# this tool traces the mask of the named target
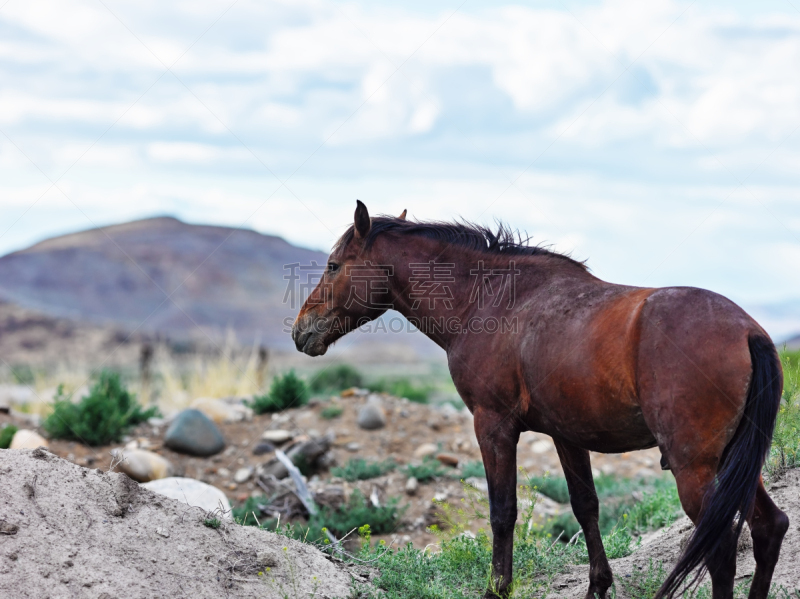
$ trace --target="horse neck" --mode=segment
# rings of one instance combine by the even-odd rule
[[[389,279],[389,289],[393,308],[402,314],[432,340],[446,350],[461,334],[447,328],[447,322],[465,323],[477,310],[477,303],[470,300],[476,276],[473,272],[481,267],[481,262],[484,269],[498,268],[508,268],[510,257],[478,253],[453,245],[420,238],[399,238],[390,243],[376,244],[375,258],[384,264],[392,265],[393,274]],[[526,261],[526,256],[518,256],[518,263]]]

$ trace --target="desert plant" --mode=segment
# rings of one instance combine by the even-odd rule
[[[414,465],[410,464],[404,469],[407,476],[416,478],[420,482],[426,482],[444,476],[448,473],[439,461],[430,457],[425,457],[420,465]]]
[[[329,405],[324,408],[320,413],[320,415],[323,419],[330,420],[341,416],[344,410],[341,406],[337,405]]]
[[[399,519],[405,509],[398,507],[398,498],[390,498],[384,506],[377,507],[367,500],[359,490],[355,489],[346,504],[336,508],[324,507],[316,514],[311,517],[308,525],[309,533],[306,537],[310,540],[316,540],[324,537],[323,527],[340,537],[356,529],[368,524],[373,534],[385,534],[395,530]]]
[[[290,371],[273,379],[269,392],[263,395],[255,396],[249,404],[257,414],[282,411],[289,408],[299,407],[306,404],[309,398],[309,390],[307,384],[297,376],[294,370]]]
[[[470,461],[463,465],[461,469],[461,474],[462,478],[472,478],[470,477],[485,478],[486,474],[485,468],[482,461]]]
[[[360,458],[354,458],[349,460],[345,466],[341,467],[335,467],[331,469],[331,475],[343,478],[349,482],[354,482],[358,480],[366,480],[378,477],[391,471],[396,468],[396,464],[391,458],[384,461],[370,461]]]
[[[103,371],[87,396],[75,403],[64,393],[63,386],[59,386],[53,404],[53,410],[42,423],[42,427],[53,438],[76,440],[94,446],[103,445],[119,441],[129,428],[159,414],[157,407],[144,408],[136,401],[135,396],[124,387],[117,372]]]
[[[316,393],[340,391],[352,387],[360,387],[363,383],[363,379],[361,374],[358,370],[351,366],[346,364],[341,364],[323,369],[319,371],[310,379],[310,390]]]
[[[18,427],[12,424],[9,424],[0,430],[0,449],[8,449],[15,433],[18,431]]]
[[[378,393],[384,392],[397,397],[403,397],[417,403],[428,403],[432,388],[427,385],[414,385],[408,378],[398,378],[396,379],[384,379],[368,384],[367,388],[371,391]]]

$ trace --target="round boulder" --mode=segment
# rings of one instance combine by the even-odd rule
[[[360,428],[367,430],[374,430],[383,428],[386,424],[386,416],[384,411],[381,406],[376,403],[368,403],[359,410],[357,423]]]
[[[230,503],[225,494],[219,489],[210,485],[194,479],[178,477],[170,477],[142,484],[141,486],[162,495],[202,509],[207,512],[213,512],[218,509],[222,509],[224,517],[230,518]]]
[[[179,413],[175,418],[167,430],[164,439],[164,445],[177,452],[198,456],[209,456],[220,452],[225,446],[225,441],[218,427],[206,416],[199,410],[190,408]]]
[[[136,481],[145,483],[151,481],[168,477],[173,474],[173,466],[167,459],[153,452],[141,449],[133,449],[122,452],[122,459],[117,468]]]

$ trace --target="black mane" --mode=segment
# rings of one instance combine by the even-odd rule
[[[371,218],[371,227],[365,240],[365,248],[369,248],[380,234],[387,233],[402,235],[415,235],[463,247],[478,252],[493,254],[535,256],[546,256],[564,260],[586,269],[586,265],[564,254],[559,253],[538,245],[529,245],[529,237],[523,238],[519,232],[515,232],[502,222],[498,222],[497,231],[493,232],[487,227],[465,221],[459,222],[416,222],[383,215]],[[352,224],[337,242],[334,249],[347,246],[354,238],[354,228]]]

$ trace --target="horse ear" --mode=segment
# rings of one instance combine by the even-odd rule
[[[407,211],[405,208],[398,218],[400,220],[406,220],[407,212]]]
[[[370,216],[366,207],[361,201],[357,200],[357,207],[354,216],[354,230],[357,238],[363,238],[367,236],[371,226]]]

